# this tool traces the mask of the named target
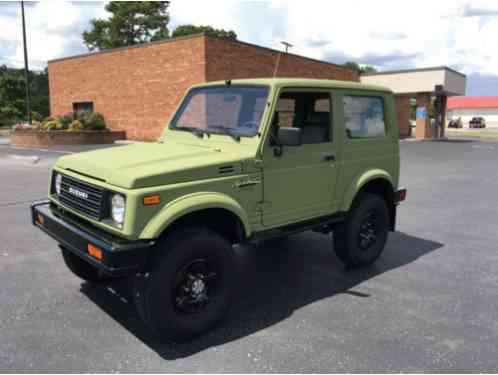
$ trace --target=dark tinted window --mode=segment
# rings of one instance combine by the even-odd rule
[[[93,102],[76,102],[74,103],[73,104],[73,112],[76,113],[88,113],[93,112]]]

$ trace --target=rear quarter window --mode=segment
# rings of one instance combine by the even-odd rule
[[[386,135],[385,113],[384,108],[384,101],[382,97],[368,96],[354,96],[352,95],[343,97],[345,127],[347,136],[350,139],[376,138],[385,137]]]

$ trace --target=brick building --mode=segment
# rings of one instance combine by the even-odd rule
[[[54,60],[48,63],[51,115],[56,116],[79,110],[90,110],[101,112],[105,117],[109,127],[118,130],[126,130],[128,139],[153,140],[159,136],[186,89],[194,84],[210,81],[243,78],[258,78],[274,76],[346,80],[359,81],[358,73],[340,66],[292,54],[287,54],[274,50],[238,41],[217,38],[200,34],[180,38]],[[274,72],[278,60],[278,71]]]

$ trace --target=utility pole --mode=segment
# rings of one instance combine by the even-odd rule
[[[26,104],[27,120],[30,125],[32,123],[31,116],[31,102],[30,91],[29,80],[28,57],[27,52],[26,35],[25,18],[24,7],[24,3],[25,2],[21,1],[22,19],[23,37],[24,59],[25,80],[26,90]]]
[[[285,53],[289,52],[288,51],[288,49],[293,47],[293,45],[288,42],[284,41],[281,41],[281,45],[282,43],[285,47]]]

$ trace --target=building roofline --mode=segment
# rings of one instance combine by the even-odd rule
[[[201,37],[207,35],[204,33],[198,33],[185,36],[177,37],[168,39],[149,42],[128,46],[118,47],[110,49],[95,52],[91,52],[53,59],[48,61],[47,64],[61,61],[82,58],[94,56],[104,54],[119,52],[126,50],[138,48],[143,48],[155,45],[169,43],[188,39],[192,39]]]
[[[454,73],[464,77],[466,79],[466,75],[454,69],[450,68],[446,66],[437,66],[439,67],[434,67],[407,69],[395,70],[379,72],[370,73],[362,74],[362,76],[368,76],[385,75],[396,74],[405,73],[422,72],[427,71],[446,70]]]
[[[329,65],[331,65],[338,68],[355,72],[355,70],[342,65],[313,58],[297,54],[290,52],[285,52],[275,49],[239,40],[228,39],[210,35],[205,35],[206,37],[211,38],[218,39],[229,42],[234,43],[245,45],[252,47],[269,51],[279,53],[279,52],[288,55],[304,59],[311,61]]]
[[[53,59],[48,61],[47,64],[68,60],[89,57],[104,54],[124,51],[125,50],[137,48],[144,48],[155,45],[170,43],[183,40],[204,37],[221,40],[225,42],[236,43],[273,52],[280,53],[278,52],[285,53],[278,50],[239,40],[236,40],[209,35],[205,32],[156,41],[138,44],[130,46],[119,47],[102,51],[92,52],[59,58]],[[333,66],[341,69],[354,71],[353,69],[337,64],[304,56],[288,52],[284,54],[316,62]]]

